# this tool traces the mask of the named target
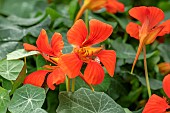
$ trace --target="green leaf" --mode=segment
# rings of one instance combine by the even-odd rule
[[[32,36],[37,37],[38,37],[39,34],[42,29],[47,29],[49,26],[51,22],[51,20],[49,16],[47,17],[43,20],[43,21],[36,25],[28,28],[26,30],[26,35],[28,33],[29,35],[29,32]]]
[[[90,19],[94,18],[99,20],[105,23],[110,24],[114,29],[117,25],[117,22],[111,21],[107,21],[105,20],[101,17],[96,15],[89,10],[89,17]]]
[[[170,62],[170,52],[169,45],[165,44],[160,44],[158,47],[158,48],[160,52],[160,54],[163,58],[165,62]]]
[[[113,14],[107,13],[109,15],[115,19],[125,31],[127,25],[129,21],[127,18],[123,18],[117,17],[117,16]]]
[[[22,18],[15,15],[12,15],[7,18],[8,20],[12,22],[12,24],[24,26],[30,26],[36,24],[42,20],[45,16],[45,14],[42,15],[35,18]]]
[[[125,113],[132,113],[128,108],[124,108]]]
[[[78,5],[79,7],[77,0],[72,0],[70,3],[69,7],[69,11],[70,19],[73,20],[74,20],[74,19],[76,15],[78,10]]]
[[[101,92],[94,92],[88,89],[82,88],[81,88],[73,93],[61,92],[59,95],[59,99],[60,103],[58,108],[57,109],[57,113],[91,113],[125,113],[122,107],[119,105],[107,95],[105,93]]]
[[[111,85],[110,86],[112,87],[109,87],[108,92],[109,96],[113,99],[116,100],[117,99],[123,95],[127,94],[128,93],[126,87],[124,86],[123,85],[119,79],[116,79],[115,77],[111,79]]]
[[[27,84],[28,85],[25,85],[15,91],[11,100],[10,104],[8,108],[10,112],[15,113],[29,113],[33,112],[36,108],[41,108],[44,102],[45,98],[45,90],[42,88],[41,88]]]
[[[46,13],[50,15],[51,19],[54,20],[62,16],[55,10],[49,7],[46,8]]]
[[[1,60],[0,63],[0,75],[4,78],[8,80],[16,80],[16,79],[21,71],[24,65],[24,62],[20,60],[15,60],[9,61],[5,59],[3,60]]]
[[[7,55],[7,60],[11,60],[23,58],[29,56],[39,54],[39,52],[37,51],[31,51],[29,52],[24,49],[19,49],[17,50],[12,52],[8,54]]]
[[[12,85],[13,85],[11,81],[4,78],[0,76],[0,78],[2,81],[2,87],[5,89],[10,91],[12,89]]]
[[[1,87],[0,88],[0,113],[6,113],[8,105],[10,101],[10,98],[7,90],[6,90]]]
[[[58,96],[59,92],[59,87],[55,87],[57,88],[54,90],[48,90],[47,96],[46,101],[47,99],[47,108],[48,106],[47,111],[49,113],[56,113],[56,110],[59,104]]]
[[[133,49],[132,45],[125,43],[123,43],[121,39],[118,39],[114,40],[109,40],[111,44],[111,45],[116,52],[117,58],[128,59],[129,60],[130,59],[134,59],[136,56],[136,52],[134,48]],[[153,51],[155,52],[147,53],[146,57],[149,58],[154,55],[157,51]],[[144,53],[141,53],[138,59],[140,60],[144,59],[143,54]],[[133,60],[132,61],[133,63]]]
[[[17,88],[22,84],[26,76],[26,68],[27,70],[25,63],[24,65],[21,72],[20,73],[16,80],[17,81],[14,81],[11,92],[10,93],[11,96]]]
[[[42,55],[38,55],[36,58],[36,64],[37,70],[42,69],[42,68],[47,62],[43,57]]]
[[[35,0],[37,1],[33,0],[14,0],[16,1],[10,0],[1,0],[2,2],[0,4],[2,3],[2,6],[0,8],[0,12],[6,15],[15,15],[17,16],[26,18],[36,14],[38,10],[35,10],[39,8],[37,6],[39,5],[35,5],[38,3],[36,2],[41,2],[42,4],[43,0]]]
[[[44,109],[40,108],[38,108],[34,110],[33,113],[47,113]]]
[[[25,29],[22,29],[21,27],[13,25],[4,25],[0,24],[0,35],[1,33],[0,37],[0,41],[18,41],[22,39],[26,34],[26,33]]]
[[[162,81],[156,79],[150,78],[149,79],[151,89],[156,90],[163,88],[162,87]],[[141,77],[136,75],[136,76],[138,79],[142,84],[142,85],[146,86],[146,82],[145,77]]]
[[[97,91],[103,91],[103,92],[107,91],[108,87],[109,88],[111,81],[111,77],[107,74],[106,74],[104,79],[102,83],[98,85],[93,86],[94,90]],[[90,88],[89,87],[80,77],[76,77],[76,86],[75,84],[76,89],[78,89],[82,87],[86,88]]]

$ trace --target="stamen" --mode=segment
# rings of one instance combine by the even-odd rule
[[[98,63],[100,63],[100,61],[99,57],[97,57],[93,60],[96,61]]]

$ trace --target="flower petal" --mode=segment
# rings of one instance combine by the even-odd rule
[[[23,83],[24,84],[31,84],[36,86],[41,87],[45,79],[45,77],[48,72],[47,70],[39,70],[37,71],[36,71],[28,75],[25,79]]]
[[[98,56],[100,60],[106,68],[109,74],[109,75],[113,77],[115,68],[116,60],[116,55],[115,51],[111,50],[103,50],[101,51],[100,51],[98,55],[96,56]]]
[[[42,29],[38,38],[36,42],[38,48],[40,52],[50,55],[52,55],[52,49],[49,44],[48,39],[48,37],[45,30],[43,29]]]
[[[154,94],[149,98],[149,99],[147,103],[144,108],[143,112],[141,113],[165,113],[166,111],[166,109],[170,108],[170,107],[166,101],[166,99],[164,98],[162,98]]]
[[[107,39],[111,34],[113,30],[113,27],[111,25],[107,24],[95,19],[91,19],[89,23],[90,27],[90,34],[88,38],[83,44],[83,46],[90,46],[101,42]]]
[[[163,30],[164,26],[161,26],[157,27],[150,31],[146,38],[145,44],[150,44],[154,42],[154,41],[157,37],[159,33]]]
[[[94,11],[97,10],[101,9],[103,6],[104,8],[104,6],[106,2],[106,0],[97,0],[97,3],[96,0],[85,0],[84,3],[85,4],[87,4],[87,8]]]
[[[139,32],[140,26],[138,24],[131,22],[126,26],[126,31],[129,35],[130,33],[130,36],[138,40],[139,40]]]
[[[169,74],[165,76],[163,80],[163,87],[164,91],[169,98],[170,98],[170,74]]]
[[[54,90],[55,88],[54,84],[58,85],[59,84],[64,83],[65,79],[65,74],[60,68],[56,68],[53,72],[48,75],[47,80],[47,84],[50,89]]]
[[[94,61],[90,61],[87,66],[84,72],[84,79],[85,79],[87,83],[95,85],[99,84],[103,81],[104,77],[104,71],[102,67],[99,63]]]
[[[151,7],[141,6],[139,7],[135,7],[129,10],[129,14],[133,17],[138,20],[142,23],[144,23],[144,21],[146,21],[147,18],[149,21],[149,29],[153,28],[154,26],[158,24],[158,23],[164,19],[164,12],[160,9],[155,7]]]
[[[139,7],[135,7],[129,10],[129,12],[130,16],[131,16],[136,19],[140,21],[142,23],[144,23],[146,16],[148,16],[148,12],[147,11],[146,12],[147,8],[146,6],[141,6]]]
[[[81,68],[83,63],[78,57],[75,53],[70,53],[72,54],[65,54],[61,56],[58,62],[59,65],[62,70],[67,74],[69,78],[74,78],[79,75],[80,71]]]
[[[53,50],[54,55],[56,56],[60,56],[61,54],[61,50],[63,49],[64,45],[64,43],[62,39],[62,35],[60,33],[56,33],[56,31],[52,37],[51,42],[51,46]]]
[[[108,12],[113,13],[117,13],[119,11],[120,12],[124,12],[124,4],[121,4],[123,3],[116,1],[118,0],[107,0],[107,2],[105,6],[107,11]]]
[[[79,21],[78,19],[67,33],[67,38],[69,43],[75,45],[81,46],[82,44],[85,40],[87,36],[88,32],[85,24],[83,20],[79,19]]]
[[[164,27],[160,33],[159,32],[158,36],[162,36],[166,34],[169,34],[170,32],[170,20],[168,20],[159,25],[160,26],[164,26]]]
[[[38,51],[38,48],[30,44],[24,43],[23,45],[25,50],[28,51]]]
[[[160,9],[156,7],[148,7],[148,8],[150,12],[149,17],[148,17],[150,24],[149,22],[150,26],[149,24],[150,28],[152,28],[164,19],[164,12]],[[159,16],[158,17],[158,15],[159,15]]]
[[[164,75],[165,74],[166,74],[170,73],[170,63],[166,62],[164,62],[159,64],[158,63],[159,72]]]

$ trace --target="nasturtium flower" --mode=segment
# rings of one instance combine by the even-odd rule
[[[80,71],[83,64],[87,64],[86,68],[84,71],[84,76],[83,76],[85,80],[88,84],[92,84],[94,85],[99,84],[103,81],[104,77],[104,71],[102,67],[101,63],[105,66],[110,76],[114,75],[115,64],[116,60],[116,55],[115,51],[111,50],[104,50],[103,47],[92,47],[92,46],[101,42],[107,39],[111,34],[113,30],[112,26],[95,19],[90,20],[89,25],[90,32],[88,35],[88,31],[85,24],[83,20],[79,19],[74,24],[68,32],[67,35],[68,42],[74,46],[73,52],[71,53],[62,55],[59,60],[59,65],[68,76],[70,78],[74,78],[80,74]]]
[[[127,33],[131,35],[130,36],[135,38],[135,39],[139,40],[139,45],[135,59],[133,63],[132,70],[132,72],[139,56],[143,46],[149,44],[150,44],[155,40],[157,36],[162,36],[169,33],[170,31],[170,20],[168,20],[160,24],[159,24],[164,18],[164,12],[160,9],[155,7],[151,7],[142,6],[138,7],[135,7],[129,10],[129,14],[134,18],[140,21],[141,24],[140,25],[132,22],[129,23],[126,28]]]
[[[37,47],[29,44],[25,43],[22,45],[24,46],[25,50],[30,51],[39,51],[44,58],[49,61],[55,64],[55,66],[53,66],[47,65],[43,67],[46,69],[42,70],[39,70],[32,73],[27,76],[24,81],[24,84],[30,84],[41,87],[46,79],[47,77],[47,84],[50,89],[54,90],[55,88],[54,84],[58,85],[59,84],[64,82],[65,80],[65,74],[58,65],[58,62],[57,62],[59,58],[62,54],[62,52],[61,51],[64,45],[64,42],[62,41],[62,37],[60,33],[54,33],[54,35],[52,37],[50,45],[48,42],[48,37],[45,30],[43,29],[42,29],[38,38],[36,42]],[[54,58],[55,60],[55,61],[53,60]]]
[[[94,11],[98,10],[102,8],[106,8],[106,11],[110,13],[124,12],[124,4],[123,4],[117,0],[84,0],[84,2],[82,6],[77,15],[75,20],[78,20],[84,12],[86,9],[90,9],[90,10]]]
[[[39,51],[43,57],[47,60],[51,62],[54,62],[49,58],[52,57],[59,57],[62,53],[62,51],[61,51],[64,46],[64,42],[62,40],[62,35],[59,33],[57,33],[55,32],[52,37],[51,42],[49,43],[47,34],[45,30],[43,29],[42,29],[39,36],[38,37],[37,41],[36,42],[37,47],[33,45],[27,44],[29,43],[24,43],[23,45],[25,50],[28,51]]]
[[[170,111],[170,106],[168,101],[164,96],[163,98],[158,96],[155,94],[153,94],[149,99],[144,108],[144,109],[142,113],[168,113],[168,110],[170,113],[169,109]],[[170,74],[169,74],[165,76],[163,80],[163,87],[164,91],[168,97],[169,99],[170,97],[170,89],[169,91],[170,87]]]
[[[117,0],[107,0],[106,4],[105,5],[106,10],[107,12],[115,14],[115,13],[120,12],[124,12],[124,4],[120,2]]]
[[[158,64],[158,66],[160,73],[164,75],[170,73],[170,63],[166,62],[165,62]]]

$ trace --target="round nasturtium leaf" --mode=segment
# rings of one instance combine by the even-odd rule
[[[45,90],[42,88],[41,88],[27,84],[28,85],[25,85],[15,91],[11,100],[10,104],[8,108],[10,112],[15,113],[33,113],[35,109],[40,108],[41,108],[44,102],[46,96],[45,95]]]
[[[10,98],[7,90],[6,90],[1,87],[0,88],[0,113],[6,113],[7,107],[10,101]]]
[[[9,61],[5,59],[4,59],[0,61],[0,76],[1,76],[6,79],[9,80],[16,80],[24,65],[24,62],[20,60],[11,60]]]
[[[57,113],[125,113],[124,109],[119,105],[110,97],[103,92],[94,92],[89,89],[84,88],[80,88],[80,89],[76,91],[73,93],[61,92],[59,95],[59,99],[60,103],[58,108],[57,109]]]

